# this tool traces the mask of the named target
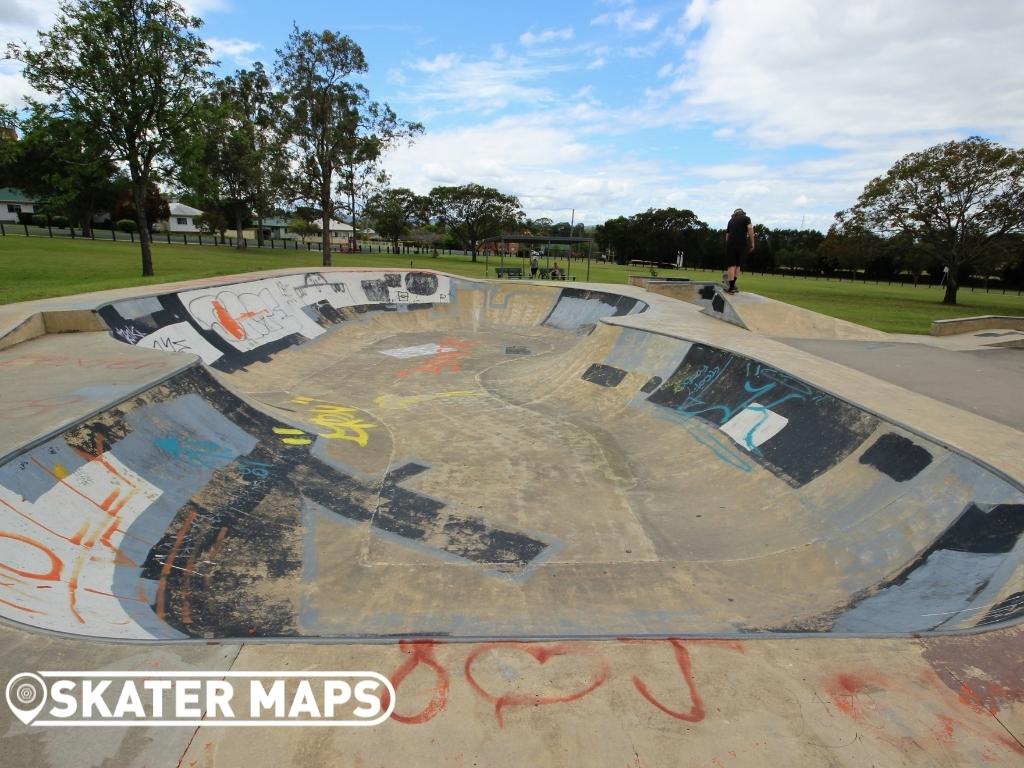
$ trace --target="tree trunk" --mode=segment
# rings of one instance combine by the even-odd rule
[[[331,240],[330,223],[331,201],[330,176],[328,173],[325,177],[329,180],[323,185],[321,190],[322,222],[321,238],[322,244],[322,263],[324,267],[328,267],[332,266],[331,253]]]
[[[957,294],[958,288],[957,279],[954,275],[954,271],[951,269],[947,277],[945,292],[942,303],[948,305],[957,305]]]
[[[244,248],[243,225],[243,218],[241,209],[240,207],[235,209],[236,249],[240,250]]]
[[[469,244],[471,252],[471,259],[473,263],[477,263],[477,250],[476,246],[477,244],[475,240],[471,240]]]
[[[264,246],[263,225],[263,217],[261,212],[257,212],[257,228],[256,233],[257,245],[262,248]]]
[[[358,242],[358,235],[356,227],[356,209],[354,185],[349,191],[350,213],[351,217],[352,233],[350,246],[353,253],[356,249],[356,245]]]
[[[139,231],[139,238],[142,260],[142,277],[154,276],[151,245],[151,239],[145,206],[147,189],[147,181],[144,177],[138,176],[133,180],[134,185],[133,193],[136,210],[136,219]]]

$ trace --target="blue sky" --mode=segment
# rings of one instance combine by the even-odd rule
[[[986,10],[951,0],[868,0],[840,5],[830,0],[593,0],[566,2],[292,2],[191,0],[186,4],[207,22],[202,31],[227,72],[258,59],[270,65],[292,26],[345,32],[364,48],[370,69],[364,81],[375,99],[388,102],[404,118],[423,121],[427,132],[414,145],[395,152],[384,162],[396,183],[425,193],[436,184],[482,183],[518,195],[528,216],[567,220],[575,207],[577,220],[591,224],[654,207],[690,208],[710,224],[721,227],[736,205],[766,225],[827,228],[835,211],[850,206],[864,185],[906,152],[977,133],[1017,147],[1024,143],[1024,2],[991,2]],[[0,15],[0,41],[29,38],[52,20],[53,0],[6,0]],[[26,90],[17,71],[8,63],[0,71],[0,101],[13,102]]]

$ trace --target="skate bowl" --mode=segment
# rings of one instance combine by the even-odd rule
[[[224,639],[386,640],[400,638],[602,639],[629,636],[897,635],[975,631],[1018,622],[1024,614],[1024,490],[1018,480],[955,448],[753,356],[672,333],[629,325],[654,310],[633,292],[517,282],[491,283],[424,271],[324,270],[136,295],[97,305],[92,312],[127,357],[166,354],[176,366],[54,431],[35,437],[0,460],[0,616],[18,625],[72,635],[143,642]]]

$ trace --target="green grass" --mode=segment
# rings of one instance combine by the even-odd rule
[[[127,242],[68,240],[8,235],[0,238],[0,304],[114,288],[152,284],[286,267],[319,266],[321,262],[318,252],[251,249],[241,252],[225,247],[154,244],[155,278],[140,278],[141,263],[138,245]],[[1024,315],[1024,296],[960,289],[958,307],[941,305],[942,291],[936,288],[880,285],[761,275],[743,275],[740,288],[812,310],[889,332],[926,333],[932,320],[986,314]],[[333,254],[334,266],[358,267],[427,268],[472,277],[484,277],[484,258],[474,264],[467,255],[364,254]],[[593,263],[589,278],[595,282],[625,284],[629,274],[645,274],[643,269]],[[685,276],[700,280],[718,280],[721,272],[708,270],[660,270],[660,276]],[[585,280],[586,263],[574,262],[571,273]],[[505,258],[506,266],[522,260]]]

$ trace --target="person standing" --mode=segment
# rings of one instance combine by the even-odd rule
[[[736,282],[742,272],[742,268],[746,260],[747,255],[755,250],[755,239],[752,221],[742,208],[738,208],[733,212],[726,229],[727,273],[728,286],[726,292],[733,294],[737,293]]]
[[[536,279],[539,269],[539,254],[535,251],[531,251],[530,264],[531,278]]]

